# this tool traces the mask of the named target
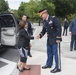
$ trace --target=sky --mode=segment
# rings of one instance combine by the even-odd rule
[[[4,1],[8,1],[9,7],[9,8],[14,9],[18,9],[19,5],[20,7],[21,2],[29,2],[29,0],[6,0]]]

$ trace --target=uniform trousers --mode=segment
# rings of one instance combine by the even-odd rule
[[[76,48],[76,35],[72,35],[71,38],[70,49],[71,50],[73,50],[73,45],[75,50]]]
[[[54,45],[47,45],[47,60],[46,65],[48,66],[52,66],[53,62],[53,56],[55,59],[55,68],[58,69],[58,45],[56,44],[52,44]]]
[[[67,28],[64,28],[63,35],[65,34],[67,37]]]

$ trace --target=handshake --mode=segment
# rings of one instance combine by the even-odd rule
[[[34,38],[36,39],[40,39],[40,35],[38,35]]]
[[[40,35],[35,36],[37,37],[31,36],[29,37],[34,37],[34,39],[40,39]]]

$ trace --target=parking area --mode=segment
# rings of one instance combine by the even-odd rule
[[[10,75],[12,73],[16,66],[19,60],[19,51],[18,53],[17,49],[11,47],[7,47],[9,48],[5,48],[1,53],[0,51],[0,74],[3,75]],[[4,71],[6,72],[3,72]]]

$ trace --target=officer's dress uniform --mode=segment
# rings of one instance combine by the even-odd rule
[[[57,38],[57,37],[61,37],[61,25],[59,21],[56,17],[50,16],[48,16],[47,20],[44,20],[43,23],[44,25],[42,30],[40,34],[39,33],[41,39],[43,35],[47,32],[47,60],[46,65],[48,66],[52,66],[53,62],[53,54],[55,57],[55,68],[58,69],[58,47],[57,49],[58,46],[56,42],[56,40],[61,40],[61,38]]]
[[[76,18],[72,20],[70,24],[69,31],[70,32],[72,33],[71,37],[70,50],[71,52],[73,49],[73,44],[74,46],[74,50],[76,50]]]
[[[68,23],[67,21],[64,21],[64,27],[63,36],[65,34],[67,37],[67,35]],[[65,32],[66,30],[66,35]]]

